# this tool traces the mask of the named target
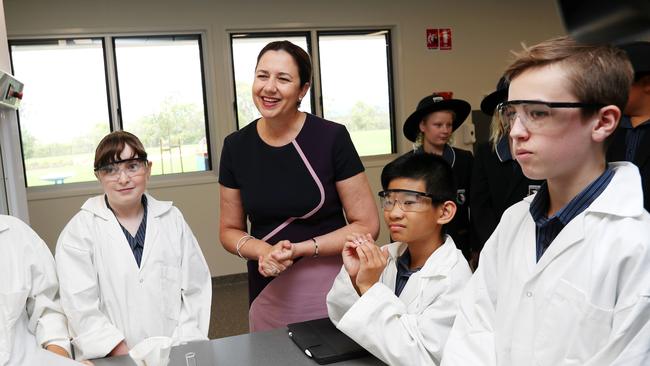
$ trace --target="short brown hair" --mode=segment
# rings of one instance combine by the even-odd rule
[[[138,137],[126,131],[114,131],[103,138],[98,145],[95,152],[94,169],[97,169],[101,167],[114,162],[120,160],[120,156],[126,145],[130,146],[133,151],[131,158],[137,157],[143,159],[147,159],[147,154],[142,143]]]
[[[622,112],[626,104],[629,90],[633,80],[633,68],[625,52],[613,46],[581,44],[566,36],[545,41],[531,47],[524,47],[523,51],[515,53],[516,59],[507,69],[504,75],[508,81],[511,81],[526,70],[556,64],[563,66],[568,75],[570,92],[578,98],[579,102],[607,105],[616,105]]]
[[[269,51],[285,51],[291,56],[297,65],[300,79],[300,87],[303,87],[306,83],[311,83],[312,73],[312,64],[309,55],[300,47],[286,40],[281,41],[276,41],[268,43],[259,53],[257,58],[256,67],[263,55]]]

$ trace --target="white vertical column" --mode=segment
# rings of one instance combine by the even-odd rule
[[[20,141],[16,111],[2,107],[0,109],[0,139],[1,161],[2,171],[0,171],[0,178],[2,178],[2,184],[0,184],[0,213],[6,213],[19,218],[26,222],[29,222],[27,199],[20,146]],[[11,69],[4,12],[3,0],[0,0],[0,69],[10,74]],[[2,212],[5,205],[8,212]]]

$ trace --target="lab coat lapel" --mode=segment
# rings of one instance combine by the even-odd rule
[[[128,265],[136,269],[138,268],[136,260],[132,250],[128,242],[117,218],[113,214],[112,217],[108,218],[108,224],[110,226],[110,230],[108,230],[110,237],[110,243],[114,243],[112,250],[117,250],[121,252],[130,264]]]
[[[552,262],[563,253],[575,245],[582,243],[585,235],[584,232],[584,227],[585,211],[577,216],[572,220],[563,228],[544,253],[537,264],[535,275],[540,273]]]
[[[530,274],[534,272],[537,265],[536,256],[536,226],[531,216],[527,216],[526,220],[525,225],[522,231],[525,238],[520,242],[524,245],[525,259],[526,266],[528,270],[527,273]]]
[[[643,196],[638,169],[628,162],[609,163],[610,167],[614,169],[615,175],[605,189],[594,201],[591,205],[567,224],[553,241],[541,258],[536,269],[536,273],[543,271],[553,260],[576,244],[580,244],[584,241],[586,216],[596,213],[626,217],[627,216],[634,217],[640,215],[644,211],[642,199],[638,199]]]
[[[146,228],[145,241],[142,260],[141,261],[140,269],[145,267],[152,252],[157,244],[161,229],[160,220],[160,216],[166,212],[171,208],[172,203],[165,201],[159,201],[148,194],[146,194],[148,207]]]
[[[422,283],[427,280],[422,278],[420,272],[412,274],[411,276],[406,284],[399,297],[402,302],[408,307],[410,306],[413,301],[417,298],[420,293],[419,289],[422,288]]]
[[[160,228],[159,220],[160,220],[159,216],[148,215],[147,219],[146,228],[145,240],[140,268],[141,269],[145,267],[152,251],[158,242],[157,238],[159,234]]]
[[[405,305],[410,306],[416,299],[421,298],[422,290],[433,277],[446,277],[450,270],[456,262],[457,258],[453,255],[456,248],[456,246],[450,236],[447,235],[444,243],[430,255],[422,269],[411,276],[400,296],[400,298]]]
[[[397,268],[396,268],[398,259],[401,254],[406,250],[407,246],[403,243],[395,242],[397,243],[387,244],[390,259],[387,264],[385,271],[383,271],[381,276],[380,281],[389,288],[394,290],[396,285]]]
[[[147,264],[149,258],[157,245],[159,241],[158,238],[162,231],[164,236],[165,231],[160,223],[162,215],[166,214],[170,210],[172,209],[172,201],[158,201],[147,193],[148,214],[146,226],[145,242],[140,269],[144,268]]]
[[[91,201],[89,201],[81,207],[89,210],[104,220],[106,220],[105,226],[109,227],[107,231],[110,237],[111,250],[115,250],[120,251],[125,258],[129,258],[131,265],[137,268],[137,263],[132,251],[119,222],[113,212],[109,209],[104,200],[104,196],[98,196]]]

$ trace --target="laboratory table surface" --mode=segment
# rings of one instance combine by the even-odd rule
[[[210,341],[190,343],[173,347],[171,351],[169,366],[181,366],[248,365],[283,366],[288,365],[303,366],[313,366],[318,364],[304,354],[293,342],[289,337],[286,328],[269,331],[253,333],[216,339]],[[99,359],[93,361],[96,366],[137,366],[127,355],[111,358]],[[366,357],[335,363],[331,365],[351,366],[374,365],[385,365],[381,361],[371,355]]]

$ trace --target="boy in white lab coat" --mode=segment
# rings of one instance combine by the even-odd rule
[[[617,125],[632,81],[632,67],[623,52],[611,46],[582,45],[564,37],[547,41],[522,51],[504,74],[510,83],[508,100],[497,107],[503,130],[511,137],[513,154],[528,178],[546,180],[536,195],[528,197],[508,209],[481,253],[479,266],[462,295],[461,306],[444,352],[443,365],[627,365],[648,365],[650,357],[650,215],[644,210],[640,176],[637,168],[628,162],[605,164],[605,144]]]
[[[438,365],[442,356],[442,351],[456,314],[460,292],[471,275],[469,265],[450,236],[444,234],[443,226],[452,220],[456,210],[453,170],[441,157],[431,154],[409,154],[398,158],[384,167],[381,177],[383,191],[379,193],[385,221],[395,242],[379,249],[369,234],[349,236],[342,253],[344,264],[327,298],[329,316],[337,327],[381,360],[391,365]]]
[[[29,365],[38,365],[48,354],[53,359],[58,359],[53,354],[70,357],[70,345],[66,320],[59,303],[59,288],[53,257],[45,244],[32,229],[20,220],[10,216],[0,215],[0,287],[0,366]],[[45,354],[43,348],[53,352]]]

